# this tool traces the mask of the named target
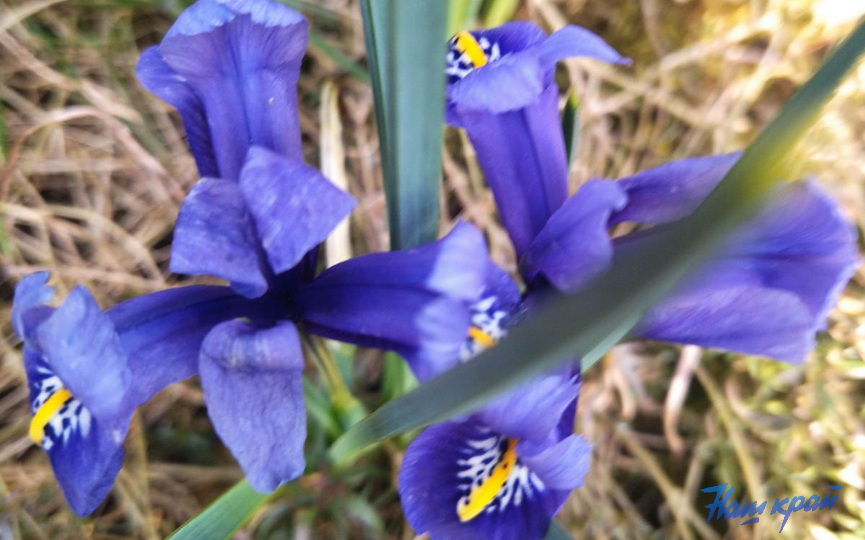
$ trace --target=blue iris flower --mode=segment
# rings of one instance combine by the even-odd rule
[[[552,74],[554,61],[567,56],[583,55],[621,64],[624,60],[593,34],[571,26],[548,37],[531,23],[510,23],[498,28],[456,35],[447,58],[449,121],[467,130],[517,253],[520,275],[527,287],[524,295],[503,271],[491,265],[482,299],[473,308],[472,325],[461,352],[463,362],[493,344],[549,294],[578,292],[612,264],[617,255],[653,234],[652,228],[690,215],[738,160],[738,153],[676,161],[615,181],[595,178],[567,198],[567,169]],[[591,446],[572,431],[580,378],[573,368],[567,366],[522,384],[466,418],[426,428],[407,449],[398,485],[407,519],[417,531],[429,531],[433,538],[541,538],[571,490],[580,486],[589,466]],[[814,346],[815,335],[858,262],[853,228],[843,217],[836,203],[812,181],[799,181],[781,187],[757,216],[743,225],[702,268],[645,315],[631,335],[758,355],[799,363]],[[640,225],[637,232],[614,238],[610,229],[623,222]]]
[[[17,286],[12,315],[16,332],[22,338],[33,412],[31,435],[48,453],[60,484],[76,515],[88,515],[106,496],[122,463],[122,446],[133,410],[167,385],[198,373],[213,427],[240,464],[253,488],[265,493],[302,474],[306,418],[302,400],[303,357],[297,324],[315,334],[401,353],[419,373],[444,370],[455,362],[470,324],[471,306],[479,300],[488,263],[482,234],[469,224],[458,224],[444,239],[404,251],[371,254],[340,263],[315,276],[316,247],[352,209],[355,201],[301,161],[295,87],[306,38],[306,22],[291,9],[263,0],[201,0],[183,13],[160,45],[145,51],[137,69],[146,86],[179,108],[202,179],[194,186],[181,208],[174,234],[171,269],[178,273],[215,275],[228,281],[230,286],[184,287],[138,297],[101,312],[91,295],[79,286],[57,309],[49,306],[53,296],[45,272],[25,277]]]

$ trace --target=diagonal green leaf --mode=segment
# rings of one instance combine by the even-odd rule
[[[579,99],[575,91],[571,93],[565,103],[562,119],[562,127],[567,155],[568,168],[572,165],[575,158],[579,135]]]
[[[235,531],[241,527],[251,515],[270,495],[255,492],[244,479],[221,496],[203,511],[178,529],[168,538],[172,540],[189,540],[210,539],[215,540],[231,538]]]
[[[572,540],[572,537],[566,529],[556,521],[554,520],[550,522],[550,523],[543,539],[544,540]]]
[[[617,259],[610,270],[579,293],[554,299],[523,323],[514,328],[500,345],[484,352],[474,359],[428,381],[415,390],[388,403],[344,434],[330,450],[331,458],[341,464],[369,443],[467,413],[517,384],[574,358],[581,358],[583,371],[595,363],[607,349],[627,335],[645,311],[659,300],[688,272],[707,256],[729,231],[756,212],[763,198],[785,177],[789,163],[787,159],[806,130],[816,119],[822,107],[865,49],[865,23],[861,23],[819,70],[788,102],[774,121],[765,129],[704,203],[691,215],[668,227],[658,228],[652,241],[636,245]]]
[[[447,3],[424,0],[363,0],[362,11],[381,143],[382,165],[387,200],[392,248],[402,249],[435,239],[438,231],[439,195],[445,79],[443,69],[447,12]]]

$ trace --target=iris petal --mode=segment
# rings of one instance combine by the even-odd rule
[[[691,214],[723,178],[741,156],[741,152],[727,154],[685,159],[667,163],[621,179],[617,181],[627,194],[627,204],[611,218],[611,225],[626,221],[631,221],[643,224],[659,224],[677,220]]]
[[[567,163],[563,139],[559,127],[551,128],[558,125],[557,91],[555,87],[550,87],[523,109],[500,114],[492,114],[482,111],[467,111],[462,115],[463,125],[474,147],[498,206],[502,221],[519,255],[523,254],[549,218],[567,197]]]
[[[398,488],[406,518],[417,532],[429,532],[432,539],[469,539],[484,538],[532,540],[542,538],[552,518],[568,497],[569,490],[550,489],[527,467],[519,462],[510,474],[506,483],[493,500],[480,514],[466,522],[460,521],[457,511],[458,503],[470,490],[474,480],[482,480],[494,463],[496,453],[505,439],[474,418],[461,422],[450,422],[432,426],[423,431],[409,446],[403,459]]]
[[[61,306],[55,310],[39,327],[36,332],[40,354],[44,356],[49,367],[72,393],[95,416],[103,421],[127,414],[129,409],[125,404],[126,395],[131,383],[131,373],[127,364],[127,357],[110,317],[102,313],[90,293],[82,287],[75,287]]]
[[[407,357],[417,375],[422,378],[439,372],[458,362],[457,353],[468,332],[470,307],[482,292],[489,264],[482,235],[478,230],[467,224],[458,224],[450,234],[441,240],[403,251],[370,254],[352,259],[329,268],[314,281],[297,292],[294,299],[299,316],[309,330],[324,336],[364,346],[393,350]]]
[[[542,442],[554,431],[563,415],[579,391],[579,378],[573,375],[571,366],[566,366],[552,372],[534,378],[515,387],[499,397],[491,401],[476,413],[478,418],[496,431],[511,437],[529,441]]]
[[[219,169],[214,151],[204,105],[192,87],[164,61],[156,47],[150,47],[142,53],[136,67],[136,75],[145,87],[178,110],[181,116],[192,154],[202,177],[219,177]]]
[[[240,187],[256,227],[260,242],[275,273],[282,273],[297,264],[305,253],[324,240],[337,224],[348,216],[354,206],[354,199],[333,185],[317,170],[295,159],[283,157],[261,147],[252,147],[241,174]]]
[[[592,180],[581,187],[546,223],[544,227],[534,239],[529,250],[521,261],[521,271],[527,283],[531,283],[541,274],[560,291],[567,292],[577,290],[606,269],[612,261],[613,247],[608,231],[610,216],[626,204],[625,192],[615,183],[603,180]]]
[[[243,0],[200,0],[182,13],[156,50],[173,75],[150,60],[137,71],[144,86],[174,105],[198,109],[203,105],[204,113],[194,110],[180,111],[185,123],[189,119],[207,118],[213,154],[218,164],[219,177],[237,181],[249,146],[259,145],[281,154],[298,159],[302,158],[297,107],[297,83],[301,60],[307,44],[307,23],[298,13],[278,3]],[[178,99],[177,81],[182,81],[197,96],[197,101]],[[201,132],[197,125],[187,125],[187,134],[193,139]],[[206,146],[206,141],[190,142],[193,148]],[[201,174],[213,174],[203,169]]]
[[[298,333],[291,322],[281,322],[270,328],[258,329],[246,322],[230,321],[219,325],[209,333],[202,347],[201,364],[201,381],[209,416],[218,434],[239,462],[253,488],[261,492],[271,492],[280,485],[301,475],[304,468],[303,448],[306,432],[306,421],[303,399],[302,379],[303,359]]]
[[[814,333],[823,327],[826,315],[859,262],[855,246],[855,233],[840,213],[836,204],[813,183],[799,182],[784,187],[757,216],[731,237],[719,251],[721,255],[706,263],[689,282],[680,287],[648,314],[635,331],[640,336],[761,355],[792,362],[800,362],[814,346]]]
[[[197,275],[214,275],[229,281],[238,293],[251,298],[263,295],[268,290],[268,278],[271,272],[262,254],[254,224],[240,188],[236,183],[216,178],[204,178],[195,185],[183,203],[176,224],[170,264],[171,270],[177,273]]]
[[[167,290],[141,296],[118,304],[106,311],[119,334],[121,343],[128,357],[133,383],[129,389],[129,401],[136,406],[145,402],[167,385],[187,378],[197,373],[200,348],[205,337],[216,324],[239,317],[246,317],[260,324],[269,324],[285,315],[285,307],[266,298],[252,301],[237,295],[229,287],[203,286],[192,286]]]

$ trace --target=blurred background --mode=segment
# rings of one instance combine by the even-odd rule
[[[158,42],[186,2],[181,0],[0,0],[0,457],[0,538],[162,538],[241,478],[240,471],[210,428],[197,379],[169,387],[139,411],[127,442],[127,462],[108,501],[89,519],[79,520],[68,510],[45,455],[26,435],[31,413],[19,346],[8,319],[14,285],[24,274],[48,268],[61,297],[76,284],[85,283],[105,308],[130,297],[182,283],[203,282],[170,274],[167,269],[173,224],[181,201],[198,176],[175,111],[139,86],[133,70],[141,49]],[[756,525],[739,526],[740,520],[705,522],[711,497],[699,489],[725,483],[736,488],[734,499],[756,500],[828,494],[827,484],[843,485],[835,508],[792,514],[783,531],[787,538],[865,538],[865,277],[860,270],[848,286],[808,362],[796,366],[685,347],[640,343],[618,346],[586,374],[576,426],[595,446],[591,473],[557,518],[577,538],[769,538],[777,535],[782,517],[765,514]],[[845,0],[489,0],[481,2],[452,1],[460,9],[477,6],[477,16],[454,10],[452,30],[497,24],[512,18],[530,19],[551,31],[571,22],[589,28],[635,62],[628,69],[575,60],[562,63],[558,74],[563,96],[572,89],[580,99],[578,152],[571,173],[572,189],[592,177],[616,178],[674,159],[741,149],[749,143],[865,11],[861,2]],[[358,0],[285,1],[311,19],[311,46],[303,67],[299,94],[306,159],[360,200],[347,230],[328,241],[330,261],[389,248],[371,89],[368,85]],[[307,474],[278,493],[238,534],[237,538],[413,538],[401,515],[394,479],[408,436],[383,444],[346,470],[331,471],[323,452],[343,428],[312,368],[305,384],[310,417]],[[865,224],[865,65],[845,82],[802,148],[803,175],[812,174],[835,196],[858,229]],[[484,229],[495,260],[515,270],[511,248],[466,137],[450,128],[445,133],[442,231],[458,216]],[[410,384],[380,352],[331,347],[351,387],[371,411]]]

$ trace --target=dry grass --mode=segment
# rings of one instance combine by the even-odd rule
[[[13,285],[26,273],[48,268],[61,295],[80,282],[89,287],[103,306],[182,281],[166,271],[172,225],[182,198],[197,177],[175,112],[140,88],[132,72],[140,50],[159,39],[168,27],[175,0],[0,1],[0,217],[2,361],[0,365],[0,538],[152,538],[166,535],[241,476],[211,432],[195,382],[172,386],[143,408],[128,442],[128,462],[107,504],[89,520],[78,520],[67,510],[44,454],[29,443],[27,393],[18,344],[7,321]],[[704,524],[709,497],[698,490],[728,481],[747,501],[826,492],[826,484],[842,483],[842,495],[834,509],[792,515],[783,533],[790,538],[865,538],[865,329],[864,275],[853,279],[810,361],[801,367],[656,345],[621,345],[590,373],[580,400],[579,427],[597,446],[587,486],[575,492],[560,520],[582,536],[603,538],[678,537],[767,537],[777,534],[778,516],[763,517],[758,525],[739,527],[740,520]],[[635,60],[631,70],[572,60],[561,74],[581,95],[581,139],[572,177],[574,187],[593,176],[618,177],[675,158],[739,149],[748,143],[796,87],[811,74],[829,47],[852,28],[856,13],[842,17],[830,10],[856,4],[839,0],[647,0],[613,3],[596,0],[525,0],[518,14],[552,29],[572,21],[590,27]],[[348,235],[331,245],[334,254],[358,253],[386,249],[387,237],[370,90],[319,47],[312,47],[301,81],[301,120],[308,162],[320,164],[334,179],[343,173],[359,203]],[[322,436],[310,436],[312,471],[262,510],[240,536],[264,538],[366,536],[408,537],[392,482],[400,441],[348,471],[328,474],[321,460]],[[802,150],[805,171],[816,174],[860,228],[865,224],[865,67],[843,87]],[[448,131],[445,157],[447,217],[465,217],[485,230],[496,260],[513,269],[513,257],[469,146],[457,132]],[[311,16],[316,35],[357,65],[364,63],[361,30],[356,0],[321,0],[322,13]],[[379,359],[364,352],[357,365],[355,388],[364,395],[378,383]]]

